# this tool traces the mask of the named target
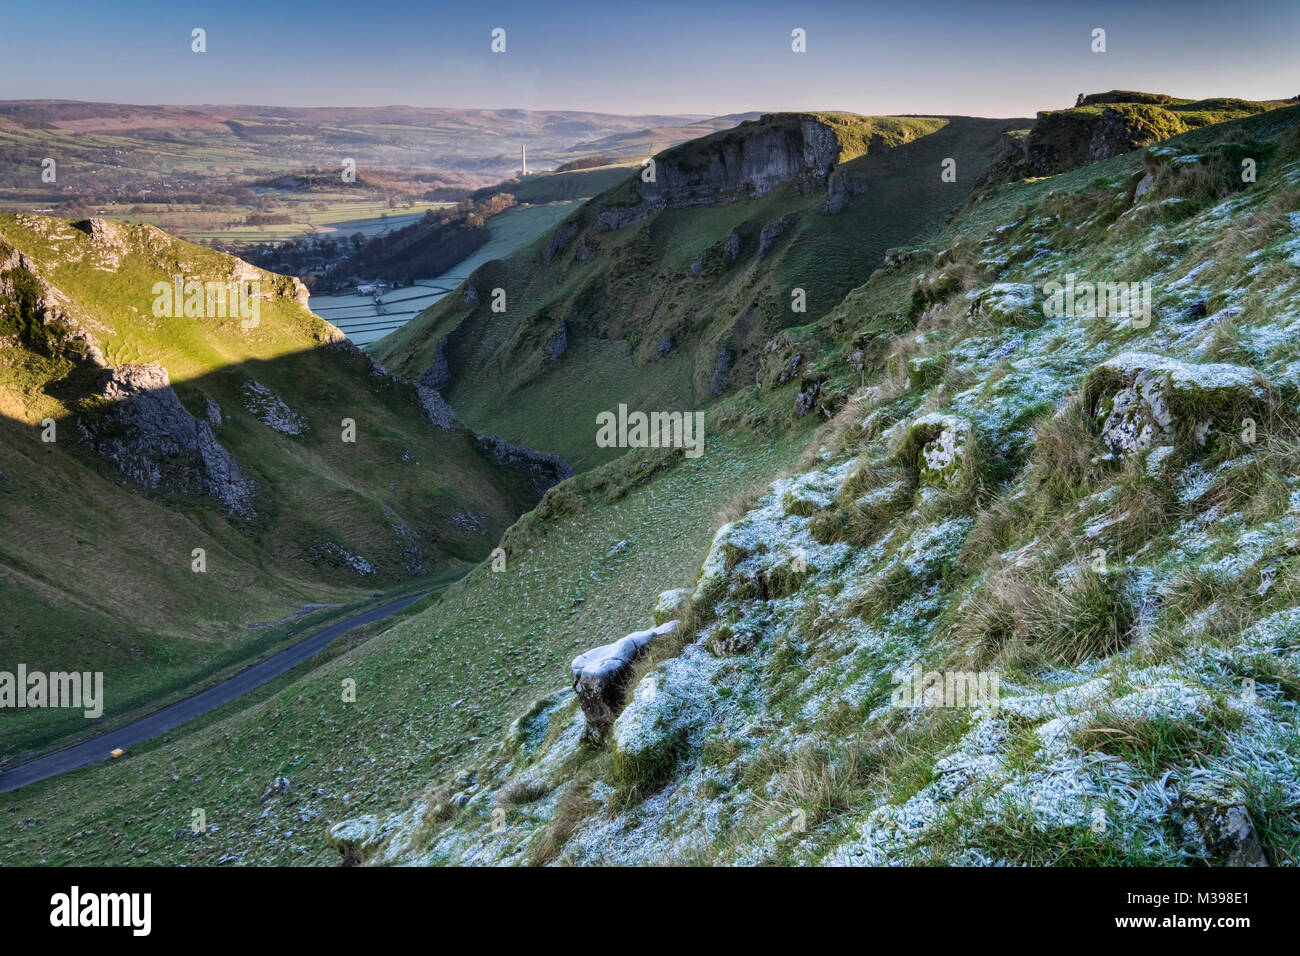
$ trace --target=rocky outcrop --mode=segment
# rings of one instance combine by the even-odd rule
[[[937,413],[929,413],[919,417],[907,428],[901,447],[901,454],[907,465],[913,469],[918,484],[951,490],[960,485],[971,463],[974,429],[971,422],[961,417]]]
[[[1032,176],[1054,175],[1143,147],[1186,131],[1188,127],[1176,113],[1164,108],[1178,103],[1172,96],[1123,91],[1079,96],[1074,109],[1039,112],[1031,129],[1007,132],[980,186],[1013,181]]]
[[[776,114],[668,151],[657,157],[652,183],[639,176],[630,183],[636,199],[630,204],[604,207],[597,215],[596,228],[603,231],[624,228],[667,208],[720,204],[764,195],[782,184],[793,183],[805,191],[824,188],[839,158],[840,146],[833,130],[815,117],[795,114]],[[563,227],[556,232],[552,245],[561,239]]]
[[[716,396],[725,392],[727,385],[727,377],[735,363],[735,354],[729,349],[722,347],[717,350],[714,367],[710,381],[709,392],[710,396]]]
[[[601,743],[617,717],[632,676],[633,666],[653,641],[676,630],[680,622],[672,619],[651,629],[635,632],[609,644],[592,649],[576,657],[571,663],[572,685],[586,717],[586,737],[594,743]]]
[[[243,403],[246,409],[268,427],[287,435],[298,436],[308,429],[304,419],[264,385],[256,380],[249,379],[242,385]]]
[[[794,220],[794,215],[787,215],[774,222],[768,224],[761,230],[759,240],[758,257],[761,258],[765,255],[776,240]]]
[[[80,418],[78,425],[84,440],[101,456],[143,487],[191,494],[204,493],[216,499],[232,514],[251,515],[254,485],[218,441],[209,421],[196,419],[181,404],[170,385],[166,370],[154,363],[111,368],[99,384],[99,395],[111,404],[100,416]]]
[[[1041,323],[1043,317],[1041,309],[1037,307],[1038,293],[1034,285],[1027,283],[1009,283],[999,282],[991,285],[985,289],[977,290],[968,295],[971,305],[968,310],[968,318],[980,317],[999,325],[1006,324],[1024,325]]]
[[[551,362],[557,362],[563,355],[567,349],[568,343],[568,325],[567,321],[562,321],[556,333],[543,345],[547,360]]]
[[[18,338],[25,347],[41,352],[68,351],[81,354],[85,359],[102,368],[109,367],[99,343],[73,311],[69,299],[40,275],[35,263],[18,250],[10,250],[0,240],[0,300],[15,303],[21,313],[35,321]]]
[[[846,175],[842,170],[837,170],[829,177],[827,189],[828,196],[823,208],[827,214],[835,214],[842,210],[851,198],[867,191],[868,187],[866,182]]]
[[[450,383],[451,377],[449,362],[447,356],[449,336],[439,340],[436,348],[434,360],[418,380],[418,385],[443,392]]]
[[[496,436],[475,435],[480,448],[499,464],[515,469],[527,478],[533,491],[539,498],[552,486],[574,475],[572,467],[557,455],[511,444]]]
[[[417,384],[416,389],[422,405],[430,422],[437,428],[445,430],[453,430],[457,424],[457,419],[454,411],[437,390],[426,386]]]
[[[1194,365],[1151,353],[1123,353],[1092,370],[1084,384],[1084,405],[1095,422],[1102,440],[1114,455],[1121,456],[1163,445],[1203,447],[1214,433],[1238,430],[1246,418],[1259,418],[1267,409],[1270,391],[1268,383],[1253,369],[1223,363]]]
[[[552,235],[551,240],[543,254],[543,262],[550,263],[561,254],[577,233],[579,228],[577,221],[572,219],[558,226]]]

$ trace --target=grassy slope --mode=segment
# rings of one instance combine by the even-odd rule
[[[519,478],[488,463],[463,434],[438,431],[428,424],[411,388],[369,373],[368,361],[349,347],[321,347],[330,327],[284,294],[262,304],[260,327],[241,331],[237,320],[153,319],[151,285],[177,271],[205,278],[229,273],[233,260],[136,226],[123,231],[132,248],[117,265],[107,266],[89,237],[60,220],[6,217],[0,221],[4,245],[21,250],[35,271],[69,299],[68,312],[99,341],[109,364],[155,360],[168,369],[176,394],[193,415],[204,417],[207,397],[217,402],[225,418],[217,437],[260,487],[255,519],[231,519],[209,498],[143,493],[77,441],[75,416],[94,411],[87,397],[96,374],[66,350],[46,355],[7,337],[0,371],[0,578],[10,606],[27,609],[7,619],[2,664],[105,670],[111,710],[124,711],[149,699],[152,690],[183,687],[188,678],[266,644],[247,624],[281,618],[302,602],[348,601],[426,573],[470,566],[532,500]],[[266,427],[243,407],[241,386],[251,378],[266,385],[309,423],[303,436],[286,436]],[[83,725],[65,712],[4,712],[6,750],[44,741]],[[379,573],[362,577],[319,549],[327,542],[366,557]],[[463,508],[482,515],[483,534],[462,530],[451,518]],[[403,550],[413,539],[393,531],[398,523],[414,530],[424,570],[418,571]],[[59,442],[41,443],[38,423],[48,415],[59,422]],[[357,443],[339,441],[343,417],[357,420]],[[207,574],[190,571],[190,551],[207,550]],[[267,284],[289,281],[267,274]]]
[[[437,608],[402,626],[317,675],[278,692],[255,710],[204,730],[204,736],[163,746],[131,763],[92,769],[83,776],[45,783],[1,802],[12,818],[6,855],[14,861],[82,857],[93,860],[212,860],[227,850],[244,862],[266,859],[326,860],[318,827],[339,815],[389,810],[431,780],[444,781],[455,767],[482,765],[497,743],[490,731],[521,712],[520,699],[563,685],[566,658],[581,644],[602,641],[644,622],[655,591],[691,581],[699,561],[710,512],[746,482],[745,475],[727,474],[716,457],[705,457],[711,466],[697,472],[712,489],[708,502],[670,499],[674,481],[691,473],[685,464],[626,498],[616,508],[590,504],[579,522],[565,517],[528,525],[554,528],[550,538],[563,542],[563,552],[550,547],[537,567],[518,566],[495,578],[481,568]],[[847,351],[864,338],[881,337],[881,350],[872,357],[871,377],[884,375],[890,332],[905,331],[913,270],[888,270],[845,300],[816,330],[796,330],[825,340],[824,372],[861,383],[843,364]],[[803,786],[779,791],[786,803],[760,801],[776,818],[806,800],[815,832],[801,852],[820,857],[870,804],[857,775],[824,774],[827,763],[776,764],[807,784],[826,778],[829,791]],[[1043,202],[1051,189],[1085,194],[1098,176],[1140,177],[1140,156],[1130,156],[1038,184],[1017,184],[1000,191],[935,241],[949,242],[960,233],[981,237],[1020,216],[1020,202]],[[922,729],[900,738],[906,747],[885,754],[885,783],[900,802],[930,783],[932,755],[959,737],[962,728]],[[790,705],[808,697],[797,685],[811,675],[859,677],[870,658],[842,659],[844,642],[835,642],[829,659],[815,652],[795,668],[795,686],[783,688]],[[361,667],[369,677],[401,675],[381,685],[378,700],[363,699],[356,712],[340,717],[336,686],[345,667]],[[190,808],[216,802],[226,822],[218,832],[173,843],[170,834],[188,824]],[[623,522],[633,515],[647,536],[625,555],[636,562],[629,576],[604,574],[624,557],[599,558],[608,543],[630,537]],[[288,771],[296,785],[292,799],[272,799],[266,823],[256,823],[256,796],[275,774]],[[714,840],[713,819],[742,819],[743,810],[723,807],[721,817],[700,820],[699,812],[720,810],[707,792],[694,794],[695,813],[685,830]],[[521,829],[511,817],[511,848],[551,830],[546,814],[559,790],[540,802]],[[606,835],[604,846],[615,849],[646,836],[654,817],[644,819],[635,833],[610,832],[585,804],[576,822],[589,815],[592,835]],[[1009,859],[1028,852],[1050,856],[1052,838],[1032,843],[1023,831],[1004,828],[989,837],[1009,846]],[[507,607],[526,609],[500,627],[483,622],[480,609],[503,599],[488,589],[508,583]],[[788,409],[792,388],[738,402],[745,411],[761,415]],[[473,835],[483,830],[491,801],[485,799],[451,822],[448,830]],[[217,782],[220,763],[210,756],[217,739],[243,757],[240,770]],[[552,684],[543,679],[505,703],[498,684],[527,680],[549,667],[559,671]],[[859,752],[844,743],[850,727],[839,717],[826,737],[832,751]],[[612,603],[603,607],[574,585],[594,574]],[[730,745],[724,738],[711,751],[706,773],[728,767]],[[573,631],[564,630],[565,610],[555,594],[588,598],[576,607]],[[492,796],[502,777],[455,781]],[[791,453],[754,465],[753,478],[768,478]],[[558,783],[590,786],[593,778],[564,767]],[[903,413],[915,408],[924,395],[910,390],[899,399]],[[1068,247],[1074,217],[1053,234],[1052,241]],[[486,717],[461,706],[462,700],[489,699]],[[1178,276],[1189,261],[1189,244],[1167,269]],[[713,859],[734,851],[737,843],[718,837]],[[419,810],[445,798],[442,788],[412,805]],[[461,673],[442,673],[443,660],[470,662]],[[748,439],[736,466],[765,444]],[[471,644],[460,641],[461,627],[440,628],[434,621],[462,622]],[[444,702],[434,717],[415,716],[433,700]],[[327,736],[316,724],[332,726],[337,744],[321,745]],[[420,848],[438,827],[418,827]],[[499,670],[477,684],[484,663]],[[284,834],[299,827],[304,815],[311,833]],[[872,773],[882,764],[874,757],[861,768]],[[756,775],[737,794],[769,779]],[[1112,254],[1122,258],[1135,250],[1117,245]],[[428,660],[447,641],[449,655]],[[686,527],[699,528],[688,543],[681,531]],[[484,653],[485,637],[502,642]],[[470,745],[456,760],[447,759],[466,742]],[[754,659],[762,667],[769,661],[765,651]],[[826,747],[814,749],[812,757],[826,756]],[[86,787],[72,787],[82,779],[96,781]],[[1277,231],[1275,210],[1268,235]],[[673,858],[667,845],[659,859]],[[507,803],[519,813],[517,797]],[[87,790],[102,794],[86,801]],[[607,773],[606,763],[590,769]],[[827,729],[818,717],[817,734]]]
[[[667,649],[635,690],[607,749],[580,746],[581,715],[570,694],[531,709],[500,749],[487,748],[405,811],[349,824],[363,854],[402,862],[1168,864],[1220,861],[1220,849],[1195,843],[1198,793],[1246,806],[1271,864],[1300,860],[1300,743],[1294,713],[1300,689],[1297,449],[1300,364],[1294,338],[1300,319],[1300,107],[1178,137],[1158,152],[1128,154],[1066,175],[1004,187],[944,230],[932,246],[952,283],[921,312],[909,308],[921,266],[883,270],[824,319],[822,373],[861,388],[829,429],[826,465],[781,486],[716,538],[687,619],[687,653]],[[1126,350],[1156,351],[1191,363],[1234,362],[1262,372],[1274,387],[1270,407],[1257,411],[1260,445],[1239,438],[1241,408],[1202,397],[1216,438],[1124,464],[1104,457],[1094,421],[1068,399],[1098,362]],[[1038,285],[1069,273],[1094,281],[1151,281],[1157,308],[1147,330],[1085,315],[1044,321],[1041,311],[996,314],[971,304],[997,280]],[[893,678],[914,668],[1001,673],[999,708],[892,708]],[[919,487],[908,423],[928,410],[967,417],[977,439],[948,491]],[[1240,156],[1259,158],[1259,183],[1240,183]],[[806,577],[785,568],[796,549],[806,556]],[[867,369],[860,377],[846,360],[861,348]],[[1151,171],[1152,191],[1136,200],[1133,189]],[[1109,570],[1089,570],[1099,547]]]
[[[471,310],[459,296],[449,296],[379,344],[375,352],[387,366],[417,376],[431,363],[438,341],[458,327],[464,330],[448,351],[454,380],[446,395],[463,419],[477,428],[491,427],[509,439],[556,452],[581,469],[618,454],[593,445],[595,414],[622,403],[647,409],[697,409],[711,400],[719,348],[735,356],[727,386],[752,380],[758,349],[778,329],[820,316],[870,273],[887,247],[927,236],[962,199],[1007,124],[989,120],[855,118],[841,127],[845,175],[868,186],[836,216],[820,212],[825,193],[804,195],[785,187],[760,198],[718,206],[671,209],[638,224],[611,232],[597,232],[592,225],[596,208],[626,201],[627,185],[616,187],[574,215],[580,230],[551,264],[543,261],[551,237],[545,236],[501,263],[489,264],[476,277],[481,303]],[[922,192],[907,188],[917,170],[932,170],[937,183],[943,157],[958,159],[958,183]],[[757,255],[760,231],[788,215],[792,223],[760,260]],[[716,134],[669,152],[688,161],[735,133]],[[567,322],[568,349],[556,363],[543,358],[544,346],[558,331]],[[491,313],[487,293],[496,286],[507,290],[507,312]],[[806,290],[808,313],[798,316],[790,311],[790,291],[796,287]],[[739,256],[731,263],[720,246],[734,230],[742,237]],[[690,264],[703,253],[707,258],[700,276],[690,275]],[[579,261],[575,252],[585,244],[596,252],[592,261]],[[665,358],[656,355],[665,336],[675,343]]]
[[[759,446],[742,432],[713,440],[703,458],[684,461],[646,482],[620,462],[608,471],[616,499],[595,475],[569,482],[587,503],[581,515],[533,516],[512,535],[512,553],[502,574],[481,565],[435,605],[326,665],[279,680],[253,707],[229,707],[169,743],[155,742],[121,760],[34,785],[0,799],[0,860],[7,863],[214,863],[231,853],[241,863],[330,863],[336,855],[321,838],[326,825],[359,809],[380,811],[418,792],[428,780],[445,774],[479,743],[496,740],[524,702],[568,685],[567,661],[580,650],[644,624],[648,605],[663,586],[692,580],[721,508],[742,488],[765,481],[795,459],[806,431],[765,433]],[[196,806],[205,808],[211,830],[203,837],[175,839]],[[260,806],[257,798],[279,774],[292,780],[292,794]],[[357,679],[357,704],[342,705],[338,688],[345,677]],[[618,541],[630,542],[620,554],[605,556]]]
[[[682,464],[612,505],[600,490],[601,474],[624,472],[626,458],[571,484],[587,486],[588,505],[580,518],[528,519],[512,536],[510,571],[495,576],[481,567],[436,608],[349,656],[366,673],[384,676],[392,690],[358,712],[335,708],[337,682],[312,673],[271,702],[224,720],[214,716],[201,736],[151,748],[129,763],[93,768],[85,773],[109,787],[102,800],[79,806],[77,777],[45,783],[12,797],[18,823],[10,849],[17,859],[50,858],[71,824],[103,835],[78,838],[77,856],[97,853],[103,861],[128,859],[127,846],[148,860],[216,860],[225,852],[236,852],[241,860],[330,860],[315,835],[308,841],[271,837],[270,846],[254,851],[253,844],[274,831],[253,821],[255,792],[278,773],[307,774],[299,792],[320,786],[326,793],[307,798],[306,814],[319,826],[360,806],[379,811],[473,753],[479,738],[490,742],[516,714],[521,696],[534,697],[565,685],[566,661],[577,650],[644,624],[648,606],[662,587],[691,581],[722,506],[747,487],[761,485],[793,461],[806,440],[806,430],[782,437],[797,385],[759,396],[751,389],[727,405],[738,435],[729,439],[711,437],[704,460]],[[165,782],[167,773],[214,780],[213,745],[201,743],[220,731],[224,748],[248,755],[237,778],[173,794]],[[171,845],[173,817],[182,818],[197,801],[239,824],[196,842]],[[336,755],[348,741],[406,739],[404,747],[385,745],[346,761]],[[129,834],[109,825],[129,806],[151,806],[144,820],[130,814]],[[432,699],[444,701],[437,718],[412,720],[394,715],[416,713]],[[264,740],[269,707],[293,725]],[[515,563],[534,540],[563,541],[563,551],[553,547]],[[279,824],[291,827],[302,808],[272,806]],[[627,539],[632,548],[617,557],[602,558],[614,542]],[[725,235],[733,221],[704,226],[708,235]],[[27,823],[26,806],[51,808]],[[662,228],[691,228],[689,217],[672,215],[682,221]],[[446,705],[448,700],[477,702],[469,708]],[[349,775],[341,785],[333,770],[338,765]],[[306,706],[303,688],[318,701],[315,707]],[[696,210],[704,217],[732,210]],[[322,744],[332,733],[341,744]],[[566,625],[554,627],[557,611]],[[744,437],[754,427],[761,435]]]

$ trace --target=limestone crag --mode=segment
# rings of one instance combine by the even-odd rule
[[[77,423],[84,440],[100,455],[146,489],[207,494],[217,500],[232,514],[251,515],[255,486],[217,439],[209,420],[198,420],[183,407],[172,388],[166,370],[155,362],[110,369],[100,382],[99,394],[111,404],[100,416],[82,416]]]

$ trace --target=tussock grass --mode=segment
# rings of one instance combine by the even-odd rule
[[[953,616],[953,644],[982,665],[995,664],[1032,670],[1036,664],[1073,666],[1090,659],[1109,656],[1127,645],[1135,622],[1135,610],[1126,592],[1127,572],[1116,567],[1103,573],[1093,570],[1090,556],[1076,555],[1071,579],[1063,582],[1040,569],[1005,568],[990,573],[975,586]]]
[[[1061,411],[1038,428],[1032,460],[1033,479],[1048,489],[1058,500],[1067,501],[1074,499],[1096,483],[1106,470],[1105,464],[1098,459],[1105,450],[1098,441],[1083,397],[1076,393],[1069,398]]]
[[[1225,706],[1221,700],[1216,700],[1210,712],[1195,720],[1185,720],[1156,716],[1120,714],[1106,707],[1093,715],[1087,724],[1074,730],[1074,737],[1086,751],[1099,751],[1123,757],[1142,766],[1149,774],[1156,775],[1164,770],[1181,767],[1199,758],[1221,752],[1226,742],[1226,732],[1241,725],[1243,719],[1240,713]]]

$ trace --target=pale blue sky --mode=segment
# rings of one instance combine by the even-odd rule
[[[783,109],[839,109],[865,113],[939,113],[1015,116],[1072,104],[1075,94],[1118,88],[1158,91],[1196,98],[1225,95],[1267,99],[1300,94],[1300,2],[1092,2],[1082,3],[960,2],[689,2],[480,2],[468,3],[233,0],[205,3],[146,0],[130,3],[5,0],[0,16],[0,97],[75,99],[132,103],[233,103],[305,106],[380,105],[572,109],[632,113],[720,113]],[[507,53],[491,54],[489,33],[496,26],[507,30]],[[790,30],[807,30],[807,54],[790,52]],[[1092,28],[1107,29],[1107,53],[1090,52]],[[207,53],[190,52],[190,30],[207,30]]]

